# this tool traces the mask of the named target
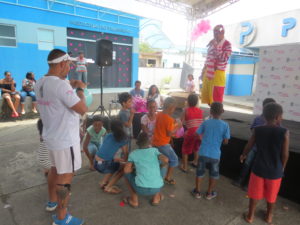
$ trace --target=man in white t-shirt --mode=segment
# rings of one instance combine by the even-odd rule
[[[83,220],[74,217],[67,213],[67,208],[70,192],[71,182],[75,171],[81,168],[80,138],[79,135],[79,115],[84,115],[87,111],[83,90],[85,84],[80,81],[73,81],[69,82],[65,80],[70,69],[70,56],[63,51],[58,49],[53,49],[48,56],[49,71],[44,77],[37,81],[34,89],[36,94],[38,107],[43,124],[43,139],[49,152],[49,156],[51,163],[51,169],[48,178],[49,201],[46,208],[47,211],[54,211],[57,207],[57,214],[53,217],[54,221],[53,225],[80,225],[84,223]],[[72,90],[77,87],[77,94]]]

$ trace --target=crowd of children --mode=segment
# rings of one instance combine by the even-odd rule
[[[185,173],[189,171],[188,156],[194,154],[194,159],[190,165],[196,168],[195,185],[191,192],[196,199],[204,197],[208,200],[217,197],[216,182],[219,177],[219,168],[222,144],[228,144],[230,137],[230,129],[228,124],[220,118],[224,111],[222,103],[215,102],[210,105],[210,117],[204,121],[204,113],[198,106],[199,97],[193,93],[188,96],[187,103],[180,120],[175,120],[172,116],[176,108],[176,102],[174,98],[169,97],[164,100],[162,111],[157,112],[157,104],[155,100],[149,99],[147,103],[148,113],[141,118],[142,130],[138,136],[136,142],[138,149],[132,149],[131,143],[132,139],[132,124],[134,112],[132,105],[132,96],[128,93],[121,93],[118,98],[122,108],[119,113],[118,119],[111,120],[109,134],[104,127],[102,119],[99,115],[92,118],[92,125],[87,128],[83,144],[83,149],[89,161],[91,170],[95,170],[104,175],[99,184],[105,193],[117,194],[123,191],[115,185],[124,174],[130,195],[124,198],[123,202],[134,208],[138,207],[138,195],[149,195],[153,196],[151,204],[156,207],[164,198],[160,191],[164,184],[176,185],[173,175],[174,168],[178,166],[179,162],[178,158],[170,143],[171,139],[180,128],[185,127],[184,139],[182,150],[182,158],[180,169]],[[250,200],[248,213],[243,216],[248,223],[253,223],[255,208],[258,200],[265,198],[267,202],[266,222],[271,224],[273,210],[279,190],[286,163],[288,159],[289,137],[288,130],[281,126],[283,108],[272,99],[266,99],[263,103],[263,114],[255,118],[251,127],[252,135],[240,158],[241,162],[246,161],[240,177],[235,183],[241,184],[247,174],[251,171],[248,193]],[[49,166],[46,151],[41,137],[41,142],[39,154],[39,160],[46,173]],[[201,185],[207,168],[209,172],[209,184],[206,192],[202,191]],[[41,136],[42,132],[42,121],[39,119],[38,126]]]

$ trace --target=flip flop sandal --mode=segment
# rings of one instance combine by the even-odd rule
[[[122,201],[126,204],[127,204],[131,207],[135,209],[138,208],[138,205],[133,205],[130,201],[130,197],[126,197],[122,199],[124,200]]]
[[[248,217],[248,213],[246,211],[243,215],[244,220],[248,223],[252,224],[253,222],[253,218],[251,221]]]
[[[190,163],[191,166],[195,168],[196,168],[198,167],[199,166],[193,163]]]
[[[100,188],[103,190],[104,190],[108,183],[104,183],[104,184],[99,183]]]
[[[104,191],[105,193],[114,194],[118,194],[122,192],[123,191],[119,188],[115,186],[110,187],[109,189],[105,189],[104,187]]]
[[[151,203],[152,206],[156,206],[160,205],[160,202],[164,200],[164,195],[161,194],[160,197],[160,201],[156,203],[155,204],[152,200]]]
[[[188,173],[188,170],[186,170],[181,167],[179,168],[182,172],[187,173]]]
[[[177,182],[173,179],[164,179],[165,183],[171,185],[175,185],[176,183]]]

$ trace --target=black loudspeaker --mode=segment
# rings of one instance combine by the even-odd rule
[[[108,40],[100,39],[96,41],[96,64],[99,66],[111,66],[112,64],[112,53],[113,49],[112,42]]]

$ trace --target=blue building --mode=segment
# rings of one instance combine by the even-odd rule
[[[103,39],[111,40],[113,43],[113,65],[109,67],[104,68],[103,83],[104,87],[131,87],[138,76],[138,51],[139,25],[140,17],[119,11],[114,10],[80,2],[75,0],[36,0],[32,1],[24,0],[0,0],[0,74],[7,70],[10,71],[17,84],[17,89],[21,89],[21,81],[24,79],[26,72],[31,71],[35,73],[37,79],[46,74],[48,67],[46,59],[50,50],[54,48],[58,48],[72,53],[74,58],[80,52],[84,52],[86,58],[95,59],[96,53],[96,39]],[[100,84],[99,77],[99,69],[96,64],[88,64],[88,76],[89,88],[99,88]]]

